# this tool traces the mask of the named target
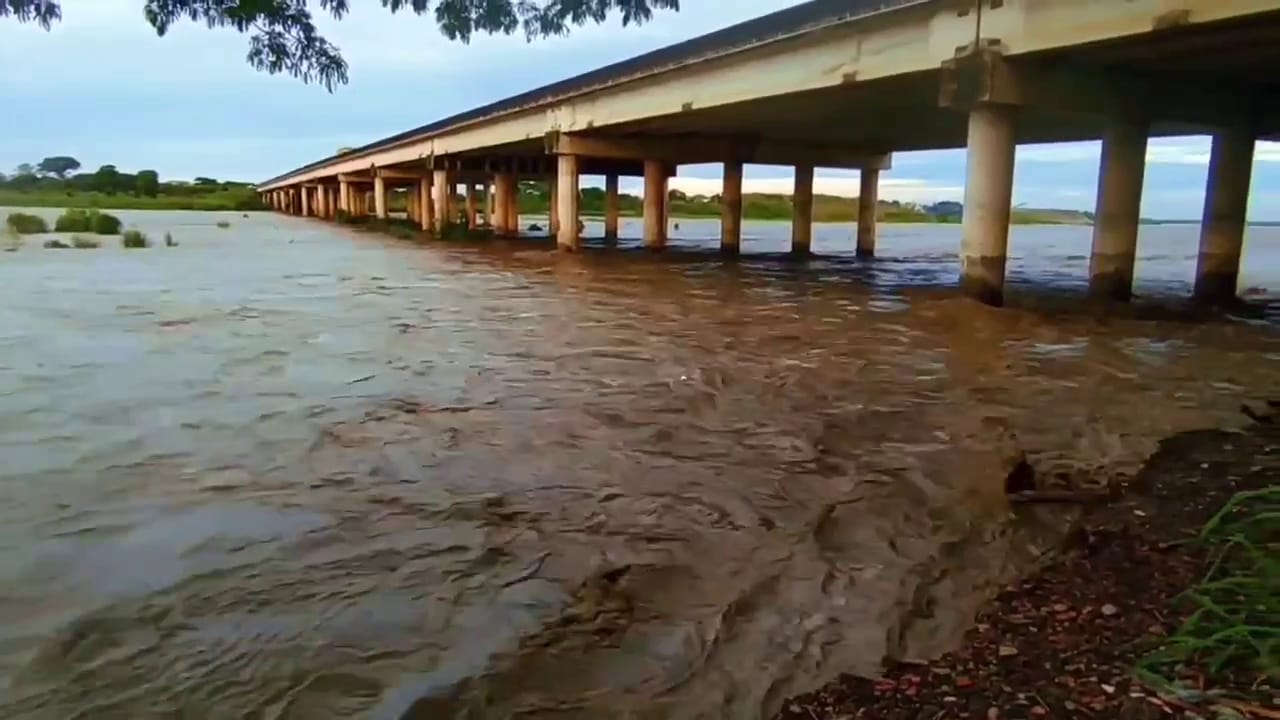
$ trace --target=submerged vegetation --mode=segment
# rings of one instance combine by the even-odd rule
[[[18,235],[31,234],[39,234],[49,232],[48,224],[43,218],[35,215],[19,212],[14,212],[9,214],[6,220],[6,227],[12,232]]]
[[[122,236],[122,247],[131,249],[146,248],[150,246],[149,238],[140,231],[135,229],[131,229],[124,232]]]
[[[1217,685],[1240,684],[1249,685],[1280,680],[1280,486],[1236,494],[1204,527],[1197,540],[1211,551],[1210,569],[1200,583],[1187,592],[1186,597],[1195,610],[1176,632],[1164,639],[1160,647],[1139,661],[1138,672],[1151,685],[1172,686],[1186,668],[1196,668],[1197,681]]]
[[[116,216],[96,210],[69,209],[55,220],[54,231],[59,232],[89,232],[101,235],[110,235],[119,234],[122,224]]]
[[[98,248],[102,245],[98,240],[78,235],[72,236],[72,246],[77,249],[94,249]]]

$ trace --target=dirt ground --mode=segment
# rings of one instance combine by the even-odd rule
[[[1118,498],[1092,507],[1084,517],[1080,535],[1060,561],[1004,591],[981,613],[961,649],[926,664],[889,666],[880,680],[843,676],[818,691],[789,700],[776,720],[845,720],[871,718],[888,720],[1113,718],[1132,720],[1178,717],[1280,719],[1280,687],[1256,685],[1226,689],[1242,701],[1232,707],[1198,708],[1194,698],[1163,696],[1132,678],[1133,664],[1162,636],[1176,629],[1189,610],[1178,596],[1199,580],[1207,569],[1205,552],[1187,542],[1235,492],[1280,484],[1280,420],[1265,419],[1244,432],[1198,431],[1168,438]]]

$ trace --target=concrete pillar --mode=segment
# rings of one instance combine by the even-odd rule
[[[722,208],[720,248],[722,252],[736,254],[740,251],[741,235],[743,162],[735,160],[724,162],[721,201]]]
[[[973,108],[969,116],[966,182],[962,227],[961,272],[961,289],[966,294],[988,304],[1002,305],[1016,144],[1013,107],[984,103]]]
[[[811,251],[814,166],[808,164],[795,166],[791,253],[795,255],[808,255]]]
[[[472,181],[465,184],[465,202],[467,225],[469,229],[474,230],[478,228],[478,205],[477,201],[476,186]]]
[[[1245,230],[1255,144],[1254,134],[1245,128],[1230,128],[1214,135],[1208,173],[1194,292],[1195,299],[1204,302],[1226,302],[1236,299],[1239,269]]]
[[[484,189],[485,195],[485,224],[491,228],[495,227],[496,183],[492,182],[487,182]]]
[[[856,247],[856,257],[872,257],[875,253],[877,226],[878,192],[879,169],[863,168],[860,172],[860,189]]]
[[[560,225],[559,208],[559,197],[558,174],[553,176],[548,180],[549,194],[548,227],[551,235],[558,237]]]
[[[420,228],[424,231],[431,231],[434,227],[433,213],[431,193],[431,183],[430,178],[421,178],[414,186],[413,191],[418,195],[419,219]]]
[[[505,173],[499,173],[495,176],[492,209],[492,218],[491,223],[496,234],[500,236],[506,236],[510,234],[510,230],[507,219],[507,212],[509,205],[507,198],[508,187]]]
[[[348,215],[353,214],[351,198],[351,190],[350,183],[340,179],[339,184],[339,209]]]
[[[374,196],[374,204],[376,217],[380,219],[385,219],[388,217],[387,206],[387,192],[384,178],[380,175],[375,175],[373,192]]]
[[[318,203],[318,217],[325,219],[330,219],[330,209],[328,187],[321,185],[316,187],[316,194]]]
[[[1126,301],[1130,298],[1132,289],[1149,127],[1144,121],[1120,120],[1111,124],[1104,132],[1101,155],[1090,266],[1090,295],[1099,298]]]
[[[645,171],[644,206],[644,242],[646,247],[652,250],[661,250],[665,247],[667,239],[666,209],[667,201],[667,179],[666,166],[662,161],[646,160],[644,166]]]
[[[619,183],[619,176],[615,174],[607,174],[605,180],[605,204],[604,233],[607,241],[616,242],[619,235],[619,209],[618,205]]]
[[[304,186],[299,189],[301,194],[301,214],[305,217],[311,215],[311,208],[310,189]]]
[[[509,187],[507,198],[509,204],[506,212],[507,220],[511,233],[512,237],[518,237],[520,232],[519,201],[520,197],[519,176],[513,173],[508,179]]]
[[[453,188],[447,170],[434,170],[433,175],[433,186],[435,197],[434,207],[435,217],[435,228],[437,233],[444,233],[453,221],[451,203]]]
[[[557,233],[557,245],[561,250],[576,251],[580,245],[579,220],[579,191],[578,158],[573,155],[558,155],[557,160],[557,215],[560,221]]]

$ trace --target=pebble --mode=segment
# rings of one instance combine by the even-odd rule
[[[1104,604],[1101,608],[1102,615],[1110,617],[1118,614],[1119,610],[1117,607],[1111,604]]]
[[[1005,645],[1001,645],[998,649],[998,655],[1001,657],[1017,656],[1019,652],[1016,647]]]

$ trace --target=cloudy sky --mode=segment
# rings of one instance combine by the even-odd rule
[[[0,172],[55,154],[73,155],[89,169],[109,162],[129,171],[152,167],[168,178],[216,177],[259,181],[332,153],[339,147],[356,145],[794,3],[799,0],[754,0],[746,4],[721,0],[685,0],[681,13],[661,15],[650,25],[622,30],[616,20],[604,26],[581,28],[569,36],[527,44],[522,37],[479,37],[467,46],[440,37],[430,16],[393,15],[367,0],[342,22],[322,22],[324,33],[341,48],[350,66],[351,82],[332,94],[289,77],[258,74],[245,64],[246,39],[230,31],[186,23],[160,39],[142,17],[142,0],[64,0],[64,21],[51,32],[0,20]],[[1096,185],[1098,150],[1097,143],[1021,146],[1017,159],[1015,202],[1032,206],[1091,209]],[[1149,217],[1198,218],[1208,158],[1208,138],[1153,140],[1142,212]],[[883,175],[881,197],[911,201],[961,199],[965,159],[962,151],[896,153],[893,170]],[[1250,213],[1256,220],[1280,220],[1280,144],[1259,143]],[[784,167],[748,167],[745,190],[789,191],[791,175]],[[714,192],[719,186],[717,166],[687,166],[671,185],[692,192]],[[817,192],[857,195],[857,173],[818,172]]]

